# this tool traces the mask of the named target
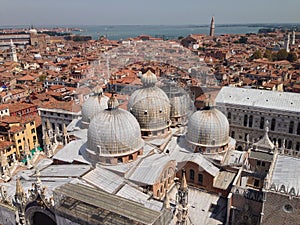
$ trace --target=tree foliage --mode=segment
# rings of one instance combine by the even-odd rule
[[[256,50],[252,55],[250,58],[250,60],[262,58],[262,54],[260,50]]]
[[[244,36],[241,36],[239,40],[239,43],[243,44],[247,44],[248,38]]]
[[[266,58],[270,61],[274,60],[273,59],[273,54],[271,50],[267,49],[264,53],[263,57]]]
[[[278,61],[282,60],[286,60],[288,56],[288,52],[284,49],[282,49],[278,51],[277,54],[277,60],[280,60]]]
[[[298,58],[296,53],[295,52],[291,52],[289,53],[288,54],[287,59],[289,62],[293,62],[297,60]]]

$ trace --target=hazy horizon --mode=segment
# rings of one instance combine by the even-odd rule
[[[76,0],[66,0],[62,1],[56,0],[49,1],[27,0],[1,0],[0,16],[1,26],[28,25],[45,26],[55,25],[53,26],[94,25],[193,25],[208,25],[212,16],[215,16],[217,25],[236,24],[262,24],[279,23],[296,24],[300,22],[300,18],[298,10],[300,7],[300,1],[294,0],[288,0],[284,1],[278,0],[254,0],[247,2],[242,2],[238,0],[229,0],[222,2],[215,0],[209,2],[196,0],[189,0],[185,2],[178,0],[166,0],[162,1],[156,0],[149,1],[139,0],[127,0],[129,1],[113,0],[104,3],[96,0],[88,0],[84,1]]]

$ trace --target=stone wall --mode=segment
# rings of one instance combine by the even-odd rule
[[[16,223],[15,215],[15,211],[12,208],[8,207],[5,206],[0,203],[0,224],[7,225],[15,225]]]
[[[264,204],[263,213],[262,224],[265,225],[272,225],[277,224],[275,225],[292,224],[299,224],[300,218],[300,198],[298,197],[292,197],[288,195],[282,193],[270,192],[266,192],[265,196],[266,200]]]

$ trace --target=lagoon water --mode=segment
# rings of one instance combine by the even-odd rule
[[[78,26],[82,31],[73,31],[73,33],[78,34],[92,36],[93,39],[97,39],[101,36],[105,36],[109,39],[114,40],[122,40],[132,37],[136,37],[140,35],[150,35],[154,37],[160,37],[166,39],[176,39],[181,36],[184,37],[188,36],[190,34],[209,34],[209,26],[185,25],[111,25],[113,26],[106,25],[102,25],[96,26],[89,25],[85,26]],[[220,26],[216,26],[215,31],[215,35],[228,34],[238,34],[253,33],[257,33],[261,27],[257,27],[246,25],[222,25]]]

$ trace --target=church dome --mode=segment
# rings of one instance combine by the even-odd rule
[[[168,97],[164,91],[155,85],[157,80],[156,75],[149,71],[143,75],[141,79],[143,83],[143,88],[135,91],[131,96],[128,105],[128,109],[135,117],[138,121],[140,125],[142,131],[159,131],[164,129],[170,126],[170,102]]]
[[[229,123],[225,115],[220,111],[214,107],[209,107],[209,106],[200,111],[196,111],[189,119],[186,137],[187,141],[197,146],[206,147],[219,147],[228,144],[229,140]]]
[[[137,121],[134,116],[127,111],[122,109],[118,109],[118,103],[116,98],[112,97],[108,102],[108,108],[98,113],[91,121],[88,131],[87,149],[86,150],[89,154],[89,155],[93,157],[92,161],[97,161],[99,157],[118,157],[131,154],[136,152],[140,150],[143,146],[143,141],[141,138],[141,134],[139,125]]]
[[[92,96],[91,96],[83,103],[82,108],[82,120],[83,128],[87,128],[92,118],[102,110],[107,108],[107,103],[109,98],[106,96],[102,95],[102,93],[96,93]]]
[[[174,81],[167,81],[161,88],[166,94],[168,97],[170,101],[171,108],[170,113],[171,120],[173,125],[181,124],[185,125],[187,122],[187,117],[191,115],[194,110],[194,108],[193,103],[188,93]]]

